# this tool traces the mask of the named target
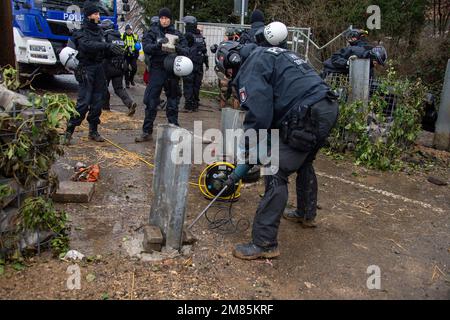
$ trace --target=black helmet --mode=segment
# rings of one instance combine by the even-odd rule
[[[185,24],[187,30],[193,30],[197,29],[197,19],[193,16],[185,16],[183,19],[183,21]]]
[[[225,41],[220,43],[216,52],[215,57],[216,66],[219,71],[227,75],[227,69],[231,69],[235,70],[238,69],[241,63],[241,57],[239,51],[242,47],[241,43],[234,41]]]
[[[351,29],[347,31],[345,35],[347,41],[351,44],[355,43],[355,42],[360,40],[368,35],[368,33],[366,30],[360,29]]]
[[[104,19],[106,20],[102,20],[100,26],[104,31],[110,30],[114,29],[114,25],[113,21],[109,19]]]
[[[387,60],[387,53],[386,49],[382,46],[377,46],[373,48],[370,51],[371,58],[379,64],[383,66],[384,66]]]
[[[225,32],[225,35],[229,42],[230,41],[239,41],[241,34],[242,36],[243,30],[242,28],[234,27],[228,27]]]
[[[241,27],[237,27],[236,29],[235,27],[235,34],[240,37],[245,30],[245,29]]]

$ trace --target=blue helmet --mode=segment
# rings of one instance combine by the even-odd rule
[[[136,51],[140,51],[142,48],[142,46],[140,42],[136,42],[134,47]]]

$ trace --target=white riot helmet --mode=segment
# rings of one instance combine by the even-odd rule
[[[164,61],[164,67],[166,71],[180,77],[183,77],[188,75],[192,73],[193,69],[193,62],[188,57],[182,56],[176,56],[176,54],[171,54],[166,57]]]
[[[70,71],[75,71],[78,66],[79,61],[76,57],[78,53],[78,51],[70,47],[64,47],[59,54],[59,57],[60,61],[65,68]]]
[[[174,74],[178,76],[186,76],[192,73],[193,69],[193,62],[188,57],[182,56],[177,56],[174,61],[173,70]]]
[[[288,34],[288,30],[285,24],[284,24],[280,22],[273,22],[269,24],[264,28],[264,36],[266,40],[270,45],[274,46],[278,46],[285,42],[287,40]]]

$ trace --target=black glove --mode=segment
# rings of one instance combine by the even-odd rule
[[[117,56],[122,55],[124,54],[124,50],[123,49],[120,45],[114,44],[110,44],[110,45],[109,49],[112,54],[117,55]]]
[[[233,173],[227,177],[226,176],[221,179],[222,181],[222,189],[226,186],[227,186],[227,190],[235,191],[237,187],[237,182],[238,184],[239,180]]]
[[[218,45],[216,44],[215,44],[210,47],[210,51],[215,54],[216,53],[218,49]]]
[[[175,48],[176,53],[180,55],[184,55],[186,54],[184,50],[186,50],[180,45],[176,45]]]
[[[195,40],[193,35],[191,34],[186,34],[186,36],[185,36],[189,47],[192,47],[193,43],[194,45],[194,40]]]
[[[167,43],[169,42],[168,38],[165,37],[157,39],[157,45],[161,47],[162,45]]]

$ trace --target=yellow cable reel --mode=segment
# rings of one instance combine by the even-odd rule
[[[210,199],[214,199],[219,193],[223,189],[222,184],[223,176],[227,177],[232,173],[236,166],[228,162],[214,162],[205,168],[200,175],[198,181],[198,186],[201,192],[206,198]],[[222,196],[217,199],[224,200],[237,200],[240,196],[240,191],[242,184],[240,180],[236,185],[235,191],[232,190],[224,192],[223,196]]]

